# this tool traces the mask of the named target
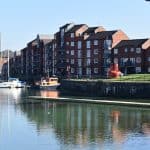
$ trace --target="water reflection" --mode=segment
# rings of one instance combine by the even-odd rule
[[[53,129],[57,137],[63,146],[66,145],[75,146],[75,148],[81,148],[85,149],[89,147],[93,147],[98,148],[99,146],[104,148],[106,146],[115,144],[119,144],[120,146],[124,143],[126,143],[127,139],[133,136],[137,137],[147,136],[150,140],[150,121],[149,110],[136,108],[120,107],[115,107],[102,105],[80,104],[73,104],[53,103],[45,102],[37,106],[23,105],[22,104],[21,109],[28,117],[29,121],[33,121],[37,126],[37,131],[40,133],[46,132],[47,134],[47,129]],[[149,145],[150,148],[150,142]]]
[[[40,93],[41,96],[44,97],[58,98],[59,96],[59,91],[55,90],[57,91],[53,90],[55,91],[49,91],[41,90]]]
[[[1,88],[0,93],[0,149],[11,150],[11,149],[20,150],[33,149],[40,150],[59,149],[57,150],[88,149],[110,149],[108,150],[115,149],[133,149],[137,150],[138,149],[142,150],[146,149],[150,149],[150,115],[149,117],[150,110],[145,108],[111,106],[92,104],[59,103],[50,102],[46,101],[33,101],[29,104],[30,100],[24,102],[24,98],[29,95],[39,95],[52,97],[52,96],[56,97],[59,96],[59,92],[34,91],[23,89],[16,89],[12,90],[6,89],[2,90]]]

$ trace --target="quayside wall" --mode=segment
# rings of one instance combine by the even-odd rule
[[[81,80],[62,80],[60,90],[63,92],[67,93],[71,95],[85,96],[102,97],[113,97],[130,98],[150,98],[150,82],[119,82],[101,81]]]

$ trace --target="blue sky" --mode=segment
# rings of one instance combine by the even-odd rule
[[[77,24],[82,23],[88,24],[90,26],[97,26],[102,25],[108,30],[118,29],[122,29],[131,38],[150,38],[150,2],[145,2],[145,0],[53,0],[1,0],[0,7],[0,31],[2,35],[2,49],[6,49],[19,50],[25,47],[27,42],[31,41],[39,33],[48,34],[52,34],[56,32],[60,26],[64,24],[69,22],[73,22]]]

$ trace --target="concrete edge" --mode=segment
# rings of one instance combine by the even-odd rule
[[[49,97],[33,96],[29,96],[28,99],[43,100],[45,100],[57,102],[64,102],[79,103],[86,103],[101,104],[114,105],[129,106],[145,107],[149,107],[150,109],[150,103],[134,102],[119,101],[107,100],[101,100],[85,99],[67,98],[63,97],[57,98]]]

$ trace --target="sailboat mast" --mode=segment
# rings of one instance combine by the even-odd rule
[[[2,57],[1,46],[1,31],[0,33],[0,61],[2,61]]]
[[[8,73],[7,71],[8,75],[8,81],[9,79],[9,49],[8,52]]]

